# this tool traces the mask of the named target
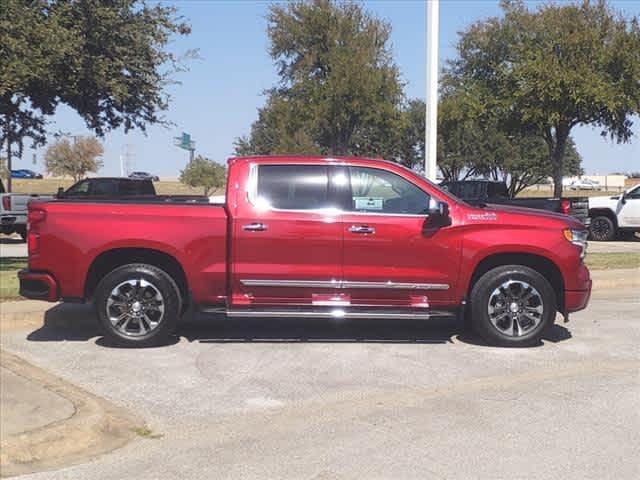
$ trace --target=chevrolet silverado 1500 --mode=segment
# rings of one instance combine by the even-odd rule
[[[175,330],[181,315],[191,304],[204,311],[223,312],[229,317],[421,318],[455,314],[466,320],[489,344],[521,346],[537,343],[559,312],[565,315],[587,307],[592,282],[583,261],[587,233],[582,223],[565,215],[513,207],[473,207],[460,201],[416,173],[397,164],[380,160],[284,156],[229,159],[225,204],[177,203],[147,199],[116,200],[64,199],[29,204],[28,269],[19,273],[22,296],[51,301],[92,301],[105,334],[115,343],[144,346],[164,342]]]

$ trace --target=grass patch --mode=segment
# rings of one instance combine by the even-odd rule
[[[21,298],[19,295],[19,282],[17,276],[17,272],[22,269],[27,267],[27,259],[19,257],[5,257],[0,259],[0,300],[5,300]]]
[[[610,253],[588,253],[585,259],[585,263],[589,269],[596,270],[614,269],[635,268],[640,268],[640,253],[634,252],[612,252]]]
[[[131,428],[131,431],[135,433],[137,435],[144,438],[153,439],[159,439],[163,437],[165,435],[161,434],[154,434],[152,430],[145,426],[141,427],[137,427]]]
[[[621,191],[617,190],[611,191],[575,190],[563,189],[562,197],[581,197],[604,196],[613,196],[620,195]],[[526,189],[518,193],[516,197],[521,198],[534,197],[553,198],[553,190],[549,189],[543,189],[529,188],[531,189]]]

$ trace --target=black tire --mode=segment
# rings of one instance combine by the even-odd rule
[[[27,232],[26,227],[19,227],[21,228],[17,228],[16,231],[20,236],[23,242],[26,242],[27,240]]]
[[[616,230],[614,222],[608,217],[603,215],[601,216],[596,216],[591,219],[589,230],[591,239],[595,241],[611,241],[615,239],[616,235]]]
[[[488,344],[492,345],[510,347],[525,347],[539,344],[544,333],[555,322],[556,308],[556,299],[555,294],[547,279],[536,271],[528,267],[519,265],[507,265],[494,268],[487,272],[475,283],[470,296],[473,328]],[[505,298],[504,310],[495,308],[499,313],[493,314],[499,316],[508,311],[507,316],[494,324],[489,313],[491,302],[500,298]],[[520,301],[513,296],[512,300],[507,300],[501,289],[505,284],[509,286],[506,290],[511,291],[517,294],[520,288],[527,285],[533,289],[523,288]],[[524,313],[519,313],[509,309],[514,304]],[[543,311],[539,313],[528,310],[541,307]],[[527,314],[536,317],[537,322],[526,316]],[[517,333],[508,333],[513,328]],[[531,292],[532,298],[525,298]],[[517,317],[518,321],[513,322],[513,317]],[[501,307],[498,301],[495,307]]]
[[[102,279],[96,289],[95,306],[99,322],[106,339],[117,346],[134,347],[146,347],[166,344],[176,329],[182,307],[180,292],[173,278],[163,270],[151,265],[138,263],[121,266],[112,271]],[[125,319],[114,324],[110,318],[118,318],[125,314]],[[123,308],[121,304],[130,305]]]

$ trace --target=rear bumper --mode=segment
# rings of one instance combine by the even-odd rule
[[[20,283],[20,295],[26,298],[54,302],[60,298],[58,285],[54,277],[48,273],[44,272],[35,272],[28,270],[22,270],[18,272],[18,276]]]

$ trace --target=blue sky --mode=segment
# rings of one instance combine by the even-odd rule
[[[176,0],[172,2],[192,25],[192,35],[174,40],[170,47],[177,54],[197,47],[201,59],[190,62],[190,71],[175,76],[181,83],[170,88],[172,103],[164,116],[176,125],[170,128],[150,127],[146,136],[136,131],[125,134],[121,131],[110,132],[103,140],[105,148],[104,166],[100,173],[106,175],[119,175],[120,156],[127,148],[135,162],[135,169],[151,171],[161,176],[176,177],[187,161],[187,153],[173,146],[173,137],[188,131],[196,142],[196,152],[223,163],[233,153],[233,139],[248,132],[265,98],[262,92],[274,85],[277,79],[274,66],[267,53],[266,17],[269,1]],[[425,59],[425,26],[426,6],[422,0],[378,0],[363,2],[367,9],[390,22],[393,28],[392,45],[395,58],[406,84],[405,90],[408,96],[424,98],[426,70]],[[636,120],[631,144],[619,145],[601,137],[598,130],[588,127],[574,129],[574,136],[587,173],[609,173],[613,171],[640,170],[640,120]],[[442,0],[440,6],[440,61],[455,57],[456,34],[472,22],[500,13],[498,0]],[[79,117],[68,109],[60,108],[54,117],[49,130],[70,132],[74,134],[89,134]],[[15,168],[28,168],[44,170],[42,163],[43,149],[35,150],[26,149],[23,158],[15,161]],[[615,8],[631,15],[640,15],[640,0],[620,0],[612,2]],[[33,165],[34,153],[37,164]]]

